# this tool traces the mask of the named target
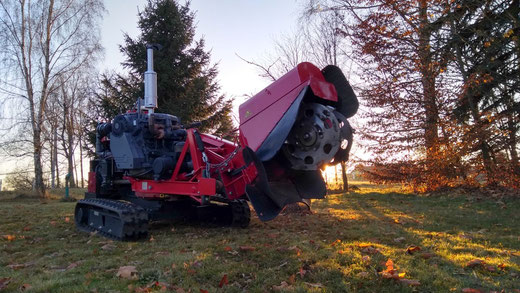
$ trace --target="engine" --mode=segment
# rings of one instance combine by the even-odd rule
[[[177,117],[172,115],[159,113],[152,113],[148,115],[142,115],[136,112],[132,113],[122,114],[115,117],[112,123],[100,124],[97,129],[98,137],[109,137],[109,148],[102,148],[100,153],[105,153],[105,157],[110,156],[114,159],[117,169],[124,171],[127,175],[138,178],[144,178],[157,180],[166,178],[171,175],[176,164],[186,138],[186,130],[182,128],[180,121]],[[188,159],[183,167],[190,168],[190,162]]]

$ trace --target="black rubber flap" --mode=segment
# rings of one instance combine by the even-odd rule
[[[348,144],[346,148],[344,149],[340,147],[334,157],[334,161],[335,163],[344,162],[348,161],[349,157],[349,154],[352,146],[353,140],[353,131],[347,119],[342,114],[337,111],[334,111],[335,116],[342,122],[343,122],[343,125],[340,130],[341,140],[347,140]]]
[[[338,101],[337,110],[342,113],[345,117],[349,118],[356,114],[359,107],[359,102],[352,88],[344,75],[339,67],[332,65],[327,65],[322,71],[326,81],[331,83],[335,86],[338,96]]]
[[[295,171],[293,179],[295,187],[297,190],[301,198],[310,199],[321,199],[325,197],[327,191],[326,189],[326,185],[321,174],[320,170],[314,170],[310,171]]]
[[[264,221],[268,221],[273,219],[281,212],[282,208],[277,205],[274,201],[260,189],[255,186],[251,185],[246,185],[246,193],[256,212],[260,220]]]

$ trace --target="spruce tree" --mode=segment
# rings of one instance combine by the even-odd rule
[[[142,97],[144,92],[143,74],[146,70],[146,44],[155,43],[162,45],[162,50],[154,52],[154,69],[157,73],[158,79],[158,112],[168,113],[178,116],[184,124],[196,121],[202,121],[201,130],[219,135],[227,135],[233,128],[230,116],[232,104],[230,100],[219,94],[219,86],[215,79],[218,72],[216,65],[210,63],[210,53],[204,49],[204,39],[195,40],[194,13],[190,11],[189,3],[182,6],[173,0],[149,0],[144,10],[138,13],[138,26],[140,30],[140,35],[134,39],[125,33],[125,43],[119,47],[125,56],[125,60],[122,65],[129,71],[128,76],[117,75],[103,78],[98,98],[102,114],[106,118],[115,111],[109,105],[118,105],[117,110],[121,111],[125,107],[130,109],[138,97]],[[109,101],[117,98],[117,102]]]

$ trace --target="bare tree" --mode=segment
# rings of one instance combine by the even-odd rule
[[[1,0],[0,5],[0,42],[6,46],[0,51],[2,65],[0,69],[5,77],[0,84],[0,93],[4,99],[13,99],[23,106],[17,109],[11,109],[17,117],[22,118],[23,122],[30,125],[31,140],[29,144],[32,150],[32,155],[35,177],[35,188],[40,196],[45,196],[45,189],[42,164],[44,121],[45,115],[48,110],[48,102],[50,95],[59,89],[62,83],[66,84],[71,76],[79,70],[92,63],[100,49],[98,22],[104,10],[102,0],[43,0],[39,1],[21,0]],[[11,137],[3,138],[13,141]]]

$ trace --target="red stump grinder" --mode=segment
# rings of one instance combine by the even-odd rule
[[[96,158],[91,161],[88,188],[83,200],[78,201],[75,210],[75,223],[79,230],[93,232],[117,240],[135,240],[148,236],[148,221],[181,219],[212,221],[225,225],[247,227],[250,220],[249,201],[261,221],[268,221],[276,217],[286,205],[308,199],[320,199],[326,195],[326,186],[319,170],[326,164],[336,164],[347,160],[352,142],[352,129],[346,119],[356,114],[359,102],[340,68],[330,65],[321,70],[309,63],[302,63],[239,106],[240,124],[235,142],[199,132],[194,124],[184,126],[176,116],[153,112],[157,105],[157,81],[153,66],[153,44],[147,47],[148,68],[144,75],[145,85],[144,99],[140,99],[133,110],[117,116],[109,123],[100,123],[96,130]]]

